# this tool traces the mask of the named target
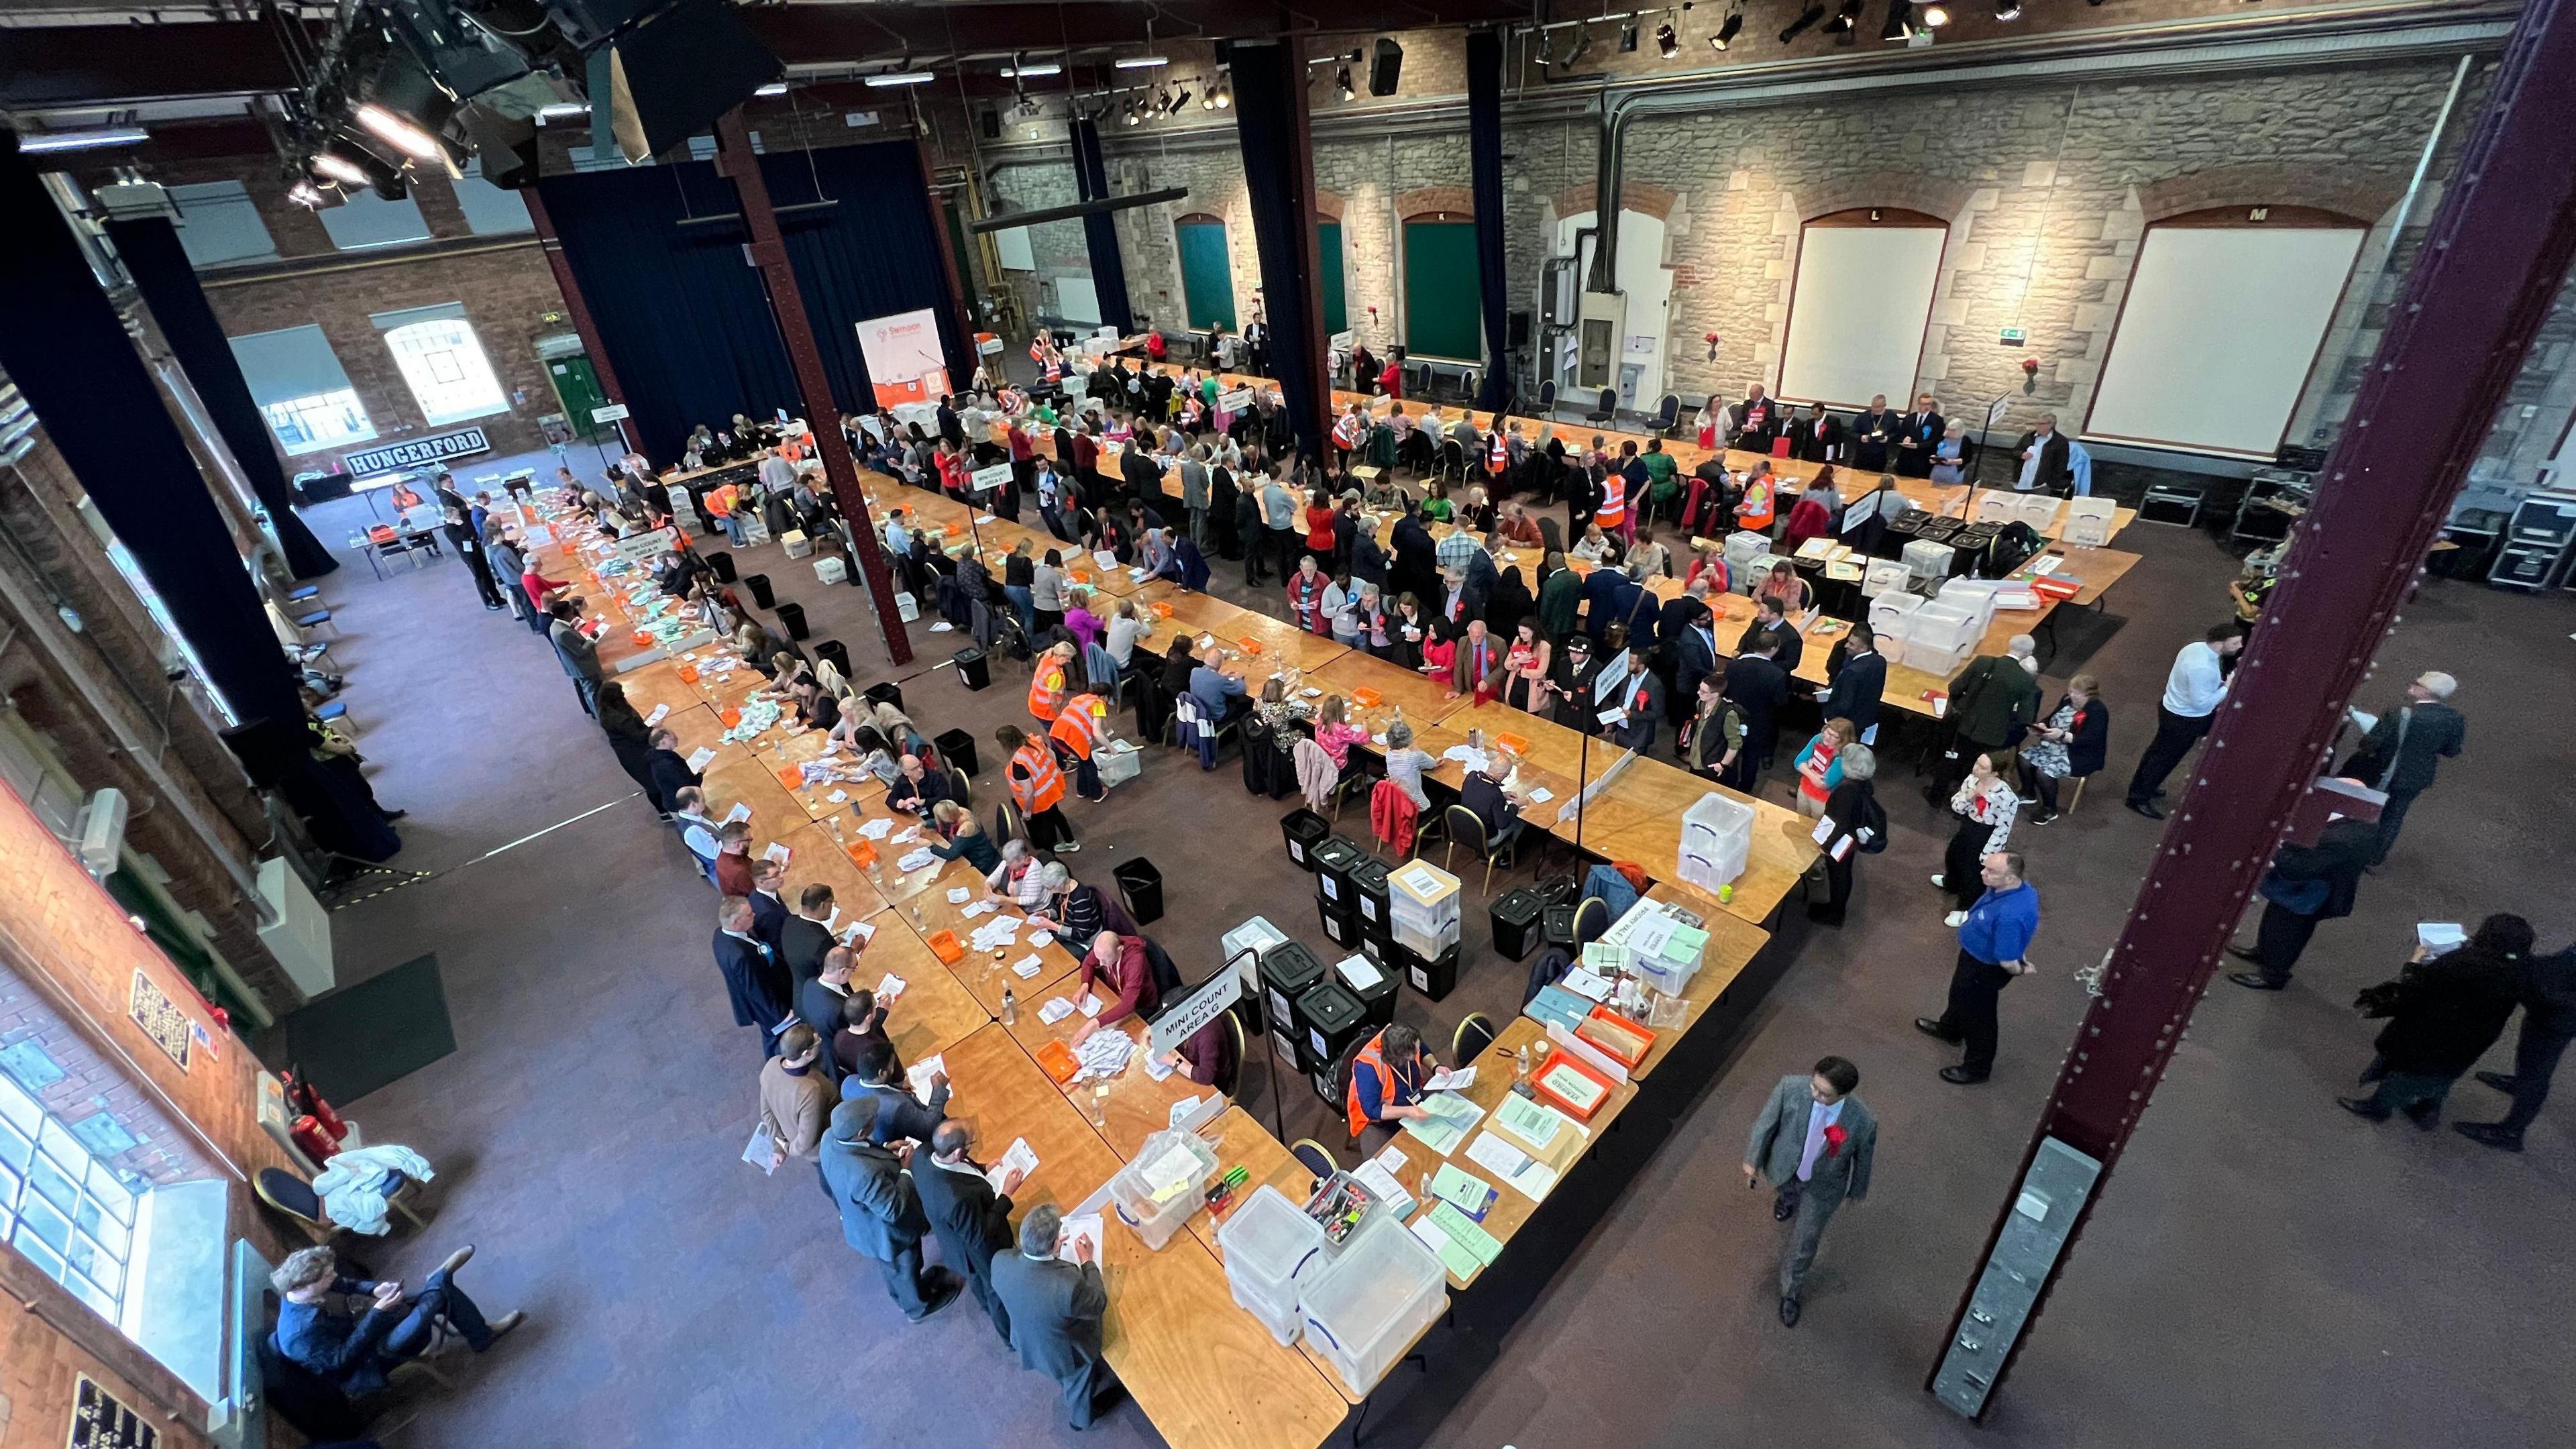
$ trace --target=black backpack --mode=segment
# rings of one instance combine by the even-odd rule
[[[1858,820],[1852,822],[1854,836],[1862,853],[1875,854],[1883,852],[1888,842],[1888,816],[1872,791],[1861,798]]]

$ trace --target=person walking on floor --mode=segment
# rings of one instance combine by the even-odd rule
[[[2510,914],[2486,917],[2467,943],[2440,954],[2419,944],[2398,979],[2365,989],[2355,1000],[2363,1014],[2389,1020],[2374,1042],[2375,1054],[2360,1080],[2377,1085],[2370,1097],[2338,1097],[2337,1104],[2359,1116],[2380,1122],[2402,1109],[2419,1128],[2435,1127],[2449,1089],[2499,1037],[2513,1010],[2535,935],[2527,921]]]
[[[2238,652],[2243,642],[2231,622],[2211,626],[2201,641],[2184,646],[2176,655],[2159,708],[2157,731],[2141,756],[2127,791],[2126,808],[2152,819],[2161,820],[2166,817],[2156,801],[2165,793],[2164,780],[2212,726],[2215,711],[2224,698],[2228,686],[2220,661]]]
[[[2375,851],[2369,863],[2374,868],[2384,862],[2417,795],[2433,783],[2440,759],[2460,756],[2465,738],[2465,718],[2448,702],[2457,690],[2457,680],[2447,673],[2428,671],[2408,686],[2406,704],[2373,722],[2356,752],[2339,774],[2359,780],[2388,795],[2379,815]]]
[[[1068,788],[1059,764],[1045,737],[1033,740],[1015,725],[1006,725],[996,728],[993,738],[1006,753],[1005,778],[1033,845],[1040,851],[1078,851],[1073,830],[1060,808]]]
[[[2475,1141],[2511,1152],[2522,1151],[2524,1133],[2538,1115],[2549,1094],[2552,1076],[2571,1039],[2576,1039],[2576,946],[2547,956],[2526,956],[2518,993],[2524,1016],[2517,1042],[2514,1071],[2510,1075],[2486,1071],[2476,1072],[2478,1082],[2510,1095],[2514,1102],[2504,1119],[2491,1123],[2454,1123],[2455,1130]]]
[[[911,1321],[918,1323],[947,1305],[961,1291],[961,1279],[948,1268],[925,1268],[920,1244],[931,1229],[915,1190],[894,1151],[873,1141],[878,1105],[873,1097],[844,1100],[832,1111],[823,1142],[820,1173],[841,1218],[847,1246],[878,1263],[890,1295]]]
[[[1784,1075],[1775,1086],[1752,1127],[1743,1167],[1748,1190],[1766,1175],[1776,1189],[1772,1212],[1775,1222],[1793,1221],[1779,1269],[1779,1318],[1784,1326],[1795,1327],[1800,1317],[1804,1282],[1827,1224],[1844,1202],[1864,1199],[1868,1190],[1877,1129],[1874,1116],[1855,1093],[1861,1075],[1852,1063],[1837,1055],[1820,1058],[1809,1075]]]
[[[2325,825],[2315,845],[2283,844],[2257,887],[2266,904],[2252,948],[2230,943],[2228,953],[2255,964],[2258,970],[2230,972],[2228,980],[2250,989],[2276,991],[2287,987],[2294,967],[2321,921],[2349,916],[2355,903],[2358,886],[2378,837],[2376,824],[2344,817]]]
[[[1917,1017],[1914,1027],[1945,1042],[1965,1044],[1962,1062],[1940,1069],[1941,1079],[1961,1086],[1987,1080],[1998,1048],[1998,994],[2013,978],[2033,971],[2026,953],[2041,919],[2037,891],[2024,880],[2024,857],[2011,851],[1987,854],[1980,867],[1986,891],[1969,909],[1958,928],[1959,949],[1944,1013],[1939,1018]]]
[[[1123,1392],[1105,1359],[1102,1328],[1109,1297],[1097,1258],[1101,1246],[1085,1235],[1065,1241],[1060,1209],[1050,1204],[1033,1207],[1022,1221],[1017,1251],[997,1255],[992,1261],[993,1290],[1009,1324],[1009,1340],[1025,1368],[1050,1376],[1058,1384],[1069,1427],[1086,1430]]]
[[[1837,927],[1843,925],[1854,879],[1856,855],[1883,852],[1887,838],[1887,816],[1874,795],[1875,753],[1869,746],[1855,742],[1844,746],[1836,758],[1841,777],[1824,804],[1824,820],[1830,823],[1820,860],[1827,884],[1827,897],[1819,902],[1810,895],[1809,920]]]

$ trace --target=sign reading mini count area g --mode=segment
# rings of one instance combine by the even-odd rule
[[[1165,1056],[1175,1052],[1182,1043],[1210,1024],[1240,999],[1242,987],[1241,973],[1223,969],[1173,1002],[1151,1023],[1149,1049],[1154,1055]]]

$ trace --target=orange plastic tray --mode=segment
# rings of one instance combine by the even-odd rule
[[[875,864],[878,859],[878,854],[872,842],[863,839],[848,845],[847,850],[848,857],[863,870]]]
[[[1578,1038],[1611,1056],[1630,1068],[1637,1066],[1651,1050],[1656,1034],[1651,1029],[1630,1021],[1603,1006],[1597,1006],[1576,1026],[1575,1033]]]
[[[678,667],[677,673],[684,682],[695,684],[700,679],[700,672],[694,664],[684,663]]]
[[[1246,636],[1237,641],[1240,651],[1247,657],[1260,655],[1263,651],[1263,646],[1258,639]]]
[[[925,942],[943,964],[953,965],[962,960],[965,954],[964,948],[953,930],[942,929],[930,935]]]
[[[719,710],[720,721],[728,729],[738,726],[742,717],[740,709],[733,706],[726,706]]]
[[[1526,755],[1532,743],[1526,736],[1507,732],[1496,732],[1492,741],[1499,747],[1510,751],[1517,755]]]
[[[1378,691],[1365,687],[1353,688],[1351,695],[1352,702],[1362,709],[1375,707],[1383,702],[1383,695]]]
[[[776,777],[783,788],[792,792],[802,787],[803,779],[801,769],[796,767],[785,767],[776,771]]]
[[[1592,1067],[1558,1047],[1553,1050],[1531,1077],[1531,1086],[1538,1098],[1561,1109],[1579,1121],[1587,1122],[1609,1103],[1615,1085]],[[1550,1083],[1566,1083],[1570,1088],[1577,1084],[1562,1074],[1569,1072],[1599,1090],[1560,1090]]]
[[[1051,1040],[1042,1045],[1032,1054],[1035,1061],[1059,1085],[1070,1082],[1079,1070],[1079,1064],[1071,1049],[1062,1040]]]
[[[1174,616],[1174,607],[1167,602],[1155,601],[1148,605],[1155,616],[1162,619],[1168,619]]]

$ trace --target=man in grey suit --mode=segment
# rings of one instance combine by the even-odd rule
[[[1026,1174],[1014,1166],[996,1187],[972,1158],[973,1130],[966,1122],[952,1120],[940,1123],[929,1145],[929,1154],[916,1154],[913,1179],[926,1213],[942,1245],[944,1259],[963,1269],[970,1292],[985,1308],[1006,1343],[1010,1340],[1008,1315],[992,1292],[992,1265],[997,1256],[1008,1256],[1016,1247],[1009,1219],[1013,1206],[1010,1193],[1017,1190]]]
[[[925,1269],[920,1244],[931,1229],[914,1188],[893,1151],[871,1141],[878,1106],[872,1097],[841,1102],[833,1111],[820,1150],[820,1172],[839,1212],[848,1246],[879,1263],[890,1294],[912,1322],[920,1322],[952,1301],[961,1290],[961,1280],[947,1269]]]
[[[1766,1174],[1777,1190],[1773,1211],[1775,1221],[1795,1220],[1781,1263],[1779,1313],[1782,1325],[1794,1327],[1800,1316],[1802,1287],[1826,1224],[1845,1201],[1866,1197],[1876,1136],[1875,1118],[1853,1093],[1859,1081],[1858,1069],[1846,1059],[1827,1055],[1808,1076],[1790,1075],[1779,1080],[1752,1129],[1743,1166],[1748,1189]]]
[[[1102,1324],[1108,1300],[1094,1245],[1087,1236],[1073,1240],[1071,1264],[1056,1259],[1061,1227],[1060,1211],[1049,1204],[1030,1209],[1021,1226],[1018,1252],[997,1255],[992,1261],[993,1290],[1010,1324],[1010,1340],[1024,1367],[1049,1375],[1059,1384],[1070,1428],[1087,1429],[1121,1390],[1102,1355]]]

